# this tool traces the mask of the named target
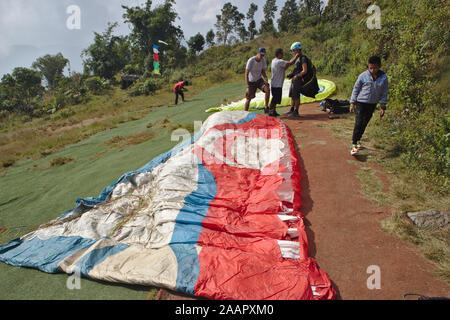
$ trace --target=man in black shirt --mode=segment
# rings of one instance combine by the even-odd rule
[[[300,57],[295,64],[295,67],[292,73],[287,76],[291,81],[291,86],[289,94],[289,97],[291,97],[291,108],[285,115],[289,116],[298,117],[299,115],[298,110],[299,110],[301,95],[302,94],[309,97],[314,97],[319,92],[319,88],[317,83],[317,79],[315,75],[315,68],[312,64],[309,58],[302,54],[302,45],[298,41],[291,45],[291,49],[294,53],[299,55]]]

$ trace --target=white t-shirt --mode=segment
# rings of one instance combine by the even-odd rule
[[[272,60],[271,69],[272,75],[271,82],[271,86],[275,88],[282,88],[285,76],[285,71],[287,62],[281,59],[276,58]]]
[[[267,63],[264,57],[259,61],[260,62],[256,61],[255,57],[253,57],[248,60],[246,67],[246,70],[249,70],[249,82],[255,82],[262,78],[261,77],[262,70],[266,70],[267,66]]]

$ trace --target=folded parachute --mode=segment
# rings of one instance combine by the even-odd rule
[[[78,271],[83,277],[113,282],[162,287],[199,297],[214,299],[332,299],[336,296],[329,278],[308,255],[307,240],[300,208],[300,176],[298,160],[291,135],[284,123],[274,118],[241,111],[215,113],[210,116],[192,139],[157,157],[138,170],[124,174],[117,182],[105,188],[98,198],[77,199],[76,208],[32,232],[0,247],[0,261],[16,266],[31,267],[50,273],[65,272],[70,274]]]
[[[311,103],[316,101],[320,101],[328,97],[336,91],[336,85],[331,81],[323,79],[319,79],[318,82],[319,88],[319,92],[314,98],[308,97],[301,95],[301,103]],[[245,109],[245,98],[242,100],[218,107],[208,108],[206,111],[207,112],[230,111],[243,110]],[[249,110],[255,110],[264,109],[265,103],[265,94],[261,91],[259,91],[251,102],[249,106]],[[291,81],[285,79],[283,86],[282,95],[282,99],[281,103],[276,106],[291,106],[291,98],[289,98],[289,93]]]

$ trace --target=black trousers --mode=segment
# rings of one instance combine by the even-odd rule
[[[363,135],[368,124],[371,119],[376,107],[376,104],[368,104],[364,103],[356,102],[355,119],[355,123],[352,140],[352,143],[355,144],[360,141]]]
[[[178,103],[178,95],[180,95],[182,99],[183,103],[184,101],[184,94],[182,90],[178,90],[180,91],[176,91],[175,94],[175,105],[179,104]]]

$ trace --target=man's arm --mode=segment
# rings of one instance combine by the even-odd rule
[[[293,80],[296,80],[297,78],[301,78],[305,75],[306,75],[308,71],[307,64],[306,62],[303,62],[302,66],[303,70],[295,76],[294,75]]]
[[[382,96],[380,102],[380,118],[382,118],[384,116],[386,108],[386,105],[388,101],[388,90],[389,86],[388,84],[388,80],[387,77],[383,85],[382,92]]]
[[[381,99],[379,103],[381,104],[379,105],[386,105],[388,101],[388,91],[389,89],[388,80],[387,77],[383,84],[382,91]]]
[[[295,62],[299,56],[298,52],[291,60],[286,63],[285,68],[286,69],[295,63]]]
[[[359,76],[355,83],[353,88],[351,97],[350,102],[350,112],[353,112],[354,110],[356,101],[362,86],[361,76]]]
[[[266,74],[266,70],[264,69],[262,69],[261,74],[265,82],[268,83],[268,78]]]
[[[249,71],[247,68],[245,72],[245,78],[246,86],[248,89],[249,85]]]
[[[362,87],[362,84],[361,77],[360,75],[354,85],[352,92],[351,99],[350,98],[350,103],[356,103],[356,101]]]

